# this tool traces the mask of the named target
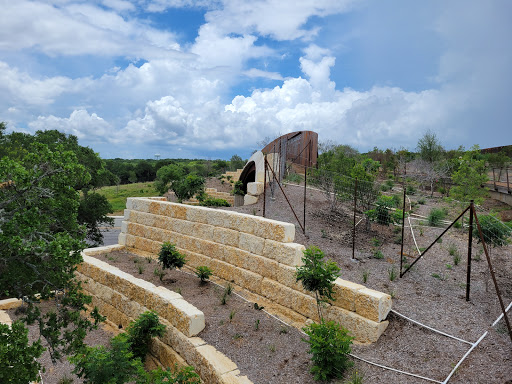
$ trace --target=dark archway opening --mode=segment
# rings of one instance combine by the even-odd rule
[[[239,180],[243,182],[243,189],[245,195],[247,192],[247,184],[251,182],[255,182],[256,178],[256,166],[254,161],[252,161],[246,165],[240,176]]]

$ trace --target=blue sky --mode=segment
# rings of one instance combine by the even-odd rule
[[[153,158],[156,153],[162,157],[201,158],[229,158],[235,153],[247,158],[264,138],[304,129],[317,131],[321,142],[329,140],[365,151],[376,147],[414,150],[420,136],[431,129],[447,149],[478,144],[482,147],[512,144],[512,109],[510,105],[512,54],[512,2],[505,0],[426,1],[392,0],[211,0],[50,0],[44,1],[0,0],[0,121],[7,121],[9,131],[33,132],[43,129],[56,129],[78,136],[80,144],[89,146],[106,158]]]

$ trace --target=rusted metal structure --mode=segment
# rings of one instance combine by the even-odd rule
[[[290,162],[296,164],[307,167],[316,167],[318,155],[318,133],[311,131],[297,131],[295,132],[289,133],[277,138],[262,149],[263,154],[276,153],[280,153],[282,163]]]

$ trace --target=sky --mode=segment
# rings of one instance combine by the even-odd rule
[[[508,0],[437,0],[424,1],[394,0],[67,0],[0,0],[0,120],[7,123],[8,131],[33,132],[52,128],[78,137],[80,145],[89,146],[104,158],[229,158],[235,153],[247,159],[264,139],[299,130],[313,130],[319,134],[319,140],[351,145],[363,153],[376,147],[415,150],[418,140],[430,129],[446,149],[478,145],[482,148],[512,144],[512,22],[512,2]]]

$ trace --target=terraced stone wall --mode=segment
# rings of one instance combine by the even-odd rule
[[[165,325],[166,329],[164,336],[151,340],[150,353],[152,357],[165,367],[192,365],[204,383],[225,384],[249,384],[253,383],[245,376],[241,376],[236,364],[196,335],[205,328],[205,320],[203,312],[184,300],[180,294],[137,278],[91,256],[125,248],[123,245],[87,249],[83,253],[84,262],[79,266],[75,276],[80,280],[86,293],[92,296],[92,306],[96,306],[101,314],[105,316],[115,329],[119,327],[124,329],[143,312],[152,310],[158,313],[161,323]]]
[[[212,269],[214,275],[227,281],[231,281],[244,289],[311,319],[318,320],[316,302],[312,294],[304,290],[301,284],[296,282],[295,276],[296,266],[301,265],[304,246],[293,242],[295,235],[295,226],[290,223],[281,222],[230,211],[192,206],[145,198],[129,198],[118,244],[157,255],[164,241],[172,242],[187,258],[187,265],[194,267],[205,265]],[[332,305],[325,309],[324,316],[340,323],[349,330],[358,342],[375,342],[386,328],[389,323],[385,320],[391,308],[391,296],[339,278],[335,282],[335,300]]]

